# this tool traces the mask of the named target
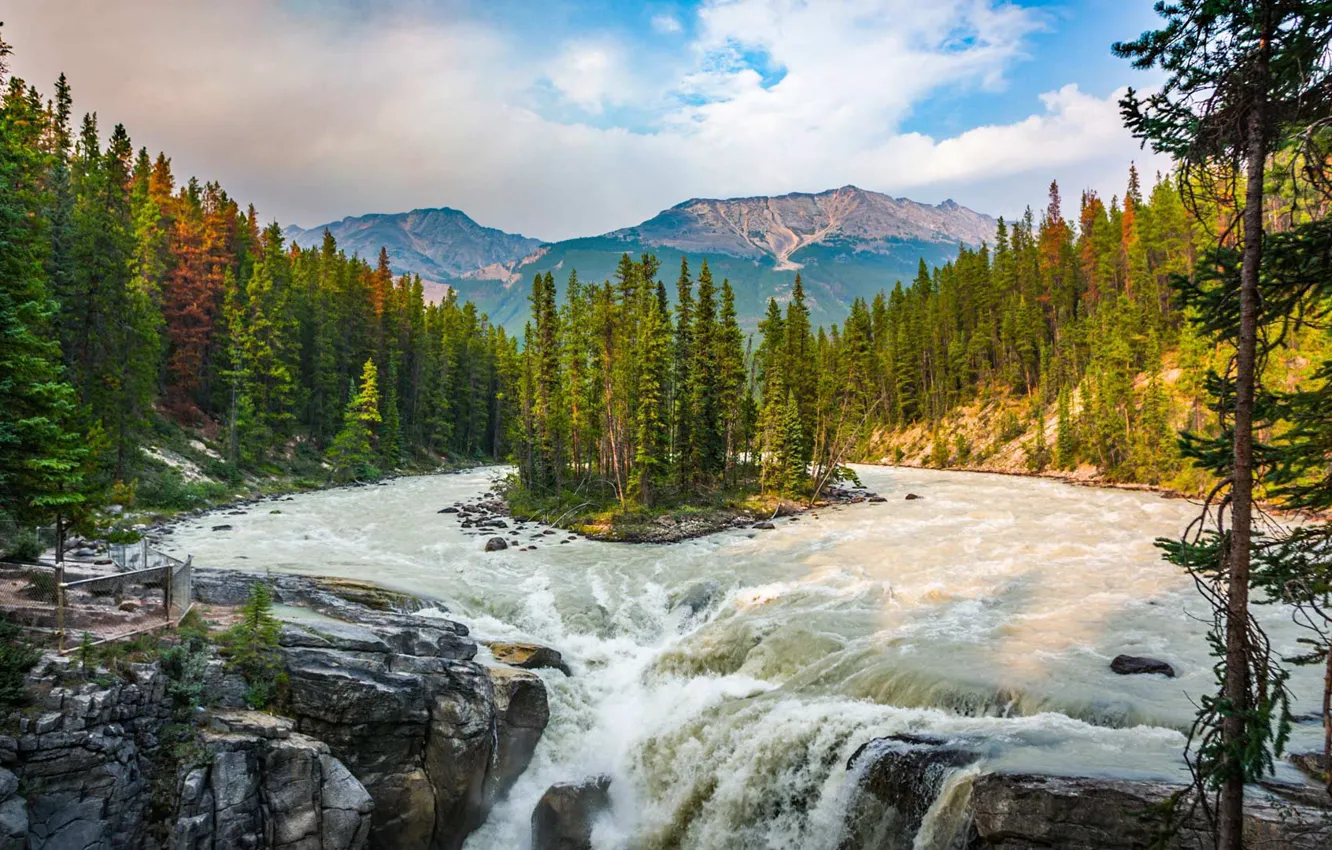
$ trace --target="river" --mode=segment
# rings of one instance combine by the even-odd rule
[[[983,767],[1047,773],[1181,780],[1181,754],[1195,699],[1213,686],[1200,617],[1207,613],[1188,578],[1161,560],[1152,539],[1177,535],[1197,511],[1190,503],[1147,493],[1081,488],[1042,479],[860,466],[860,478],[889,501],[822,509],[764,531],[738,530],[673,545],[631,545],[542,537],[533,551],[482,552],[483,537],[468,536],[440,508],[483,492],[499,470],[399,479],[384,486],[316,492],[226,519],[233,531],[211,532],[212,517],[179,527],[170,544],[200,565],[348,576],[437,597],[480,638],[527,638],[562,650],[575,675],[541,671],[551,693],[552,721],[527,772],[466,846],[470,850],[512,850],[527,847],[532,807],[550,783],[611,774],[613,810],[594,836],[597,848],[837,848],[852,778],[844,767],[857,746],[873,737],[907,731],[983,741]],[[1114,675],[1108,662],[1120,652],[1165,659],[1179,677]],[[1299,632],[1278,609],[1268,609],[1267,626],[1279,651],[1293,651]],[[1306,668],[1295,672],[1296,712],[1316,709],[1318,672]],[[696,615],[673,603],[689,591],[713,600]],[[1296,744],[1315,749],[1322,730],[1308,723],[1296,729]],[[942,827],[932,811],[917,845]]]

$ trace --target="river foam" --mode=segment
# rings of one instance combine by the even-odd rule
[[[435,511],[485,490],[494,470],[399,480],[385,486],[309,494],[281,504],[282,513],[228,517],[232,532],[211,532],[209,520],[178,529],[172,544],[201,565],[351,576],[437,597],[480,638],[528,638],[562,650],[575,675],[542,670],[551,697],[552,721],[526,774],[467,844],[468,850],[510,850],[527,847],[532,807],[549,784],[609,772],[613,809],[594,834],[598,848],[838,848],[854,777],[845,767],[853,752],[870,738],[905,733],[964,739],[985,755],[977,770],[1000,768],[1071,775],[1174,779],[1182,777],[1181,751],[1196,696],[1211,688],[1211,671],[1198,615],[1203,611],[1189,580],[1161,561],[1152,538],[1177,534],[1194,514],[1192,505],[1148,494],[1078,488],[1044,480],[900,469],[860,468],[861,478],[890,501],[823,509],[767,531],[733,531],[668,546],[632,546],[580,541],[561,546],[522,532],[538,549],[482,553],[481,542]],[[970,785],[961,773],[948,779],[915,840],[918,847],[943,846]],[[1120,652],[1169,660],[1180,677],[1117,677],[1107,665]],[[1297,632],[1272,609],[1268,627],[1280,651],[1295,649]],[[1317,693],[1314,673],[1296,671],[1296,695]],[[671,605],[686,595],[694,607]]]

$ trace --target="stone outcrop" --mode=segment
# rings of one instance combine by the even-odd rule
[[[848,761],[847,770],[857,775],[856,790],[849,801],[846,816],[846,832],[840,847],[846,849],[871,847],[892,850],[911,847],[913,838],[951,771],[977,761],[981,756],[973,744],[926,736],[895,735],[872,740],[858,748]]]
[[[321,624],[284,627],[280,640],[289,678],[286,711],[294,718],[296,730],[324,742],[364,785],[375,803],[371,839],[372,846],[450,850],[460,847],[467,834],[481,824],[494,801],[508,790],[527,763],[550,715],[540,677],[517,670],[490,670],[473,660],[478,649],[463,626],[444,619],[369,612],[356,624]]]
[[[970,811],[972,822],[971,848],[991,850],[1035,850],[1042,847],[1064,850],[1127,850],[1149,846],[1159,834],[1159,821],[1152,817],[1153,811],[1181,787],[1164,783],[1025,775],[991,774],[977,778],[971,792]],[[1324,850],[1332,845],[1332,812],[1267,798],[1255,789],[1246,801],[1244,843],[1247,850]],[[1166,845],[1174,850],[1204,850],[1213,846],[1210,833],[1200,813],[1185,820],[1178,834]]]
[[[445,610],[438,602],[380,586],[373,583],[350,579],[282,574],[271,575],[233,570],[194,567],[192,581],[194,598],[203,604],[233,606],[243,604],[255,583],[268,583],[275,601],[282,604],[304,607],[340,620],[357,621],[370,612],[411,613],[430,607]]]
[[[225,848],[272,848],[276,850],[364,850],[369,838],[373,802],[365,789],[339,760],[330,755],[328,745],[293,731],[291,720],[257,712],[215,712],[201,738],[208,755],[205,763],[188,771],[180,784],[179,807],[168,845],[171,850],[221,850]]]
[[[558,783],[549,787],[535,806],[532,817],[532,850],[592,850],[591,838],[597,817],[610,807],[609,789],[611,780],[607,775],[598,775],[579,782]]]
[[[150,804],[151,752],[157,747],[159,734],[169,715],[165,677],[155,664],[130,664],[124,677],[105,684],[81,680],[71,659],[47,658],[28,676],[35,695],[34,703],[19,719],[14,737],[0,736],[0,765],[17,783],[0,782],[0,807],[7,829],[18,827],[20,809],[26,809],[27,846],[32,850],[60,850],[67,847],[105,850],[140,847]]]
[[[21,850],[25,847],[29,825],[26,800],[18,794],[18,779],[10,770],[0,769],[0,850]]]
[[[1162,830],[1161,809],[1171,796],[1184,790],[1183,786],[1159,782],[1001,773],[961,774],[951,788],[961,793],[946,795],[948,815],[935,808],[950,775],[976,763],[986,750],[984,741],[897,735],[870,741],[855,751],[846,768],[856,775],[855,789],[849,801],[842,848],[910,849],[927,817],[935,818],[930,845],[981,850],[1128,850],[1152,845]],[[1252,788],[1246,803],[1245,846],[1249,850],[1309,850],[1332,847],[1332,811],[1323,801],[1312,805],[1308,787]],[[1210,850],[1212,837],[1201,812],[1188,813],[1181,809],[1180,827],[1165,846],[1171,850]],[[952,836],[937,832],[944,824]]]
[[[567,676],[573,674],[559,651],[543,645],[521,642],[495,641],[488,644],[496,660],[511,666],[529,670],[533,670],[546,668],[559,670]]]
[[[272,580],[276,599],[338,616],[341,620],[281,628],[278,645],[288,678],[277,716],[240,710],[247,685],[219,658],[204,661],[203,680],[208,706],[186,721],[168,692],[168,678],[156,664],[131,664],[117,676],[105,671],[82,672],[72,660],[48,656],[29,677],[35,704],[16,718],[16,735],[0,737],[0,850],[142,850],[362,850],[367,847],[456,850],[526,767],[550,717],[546,691],[539,675],[511,667],[488,668],[476,662],[477,645],[463,625],[439,617],[414,614],[432,603],[362,582],[279,575]],[[195,586],[201,602],[237,605],[264,576],[199,569]],[[172,722],[173,742],[185,732],[186,748],[160,744]]]

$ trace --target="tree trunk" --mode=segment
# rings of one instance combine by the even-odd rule
[[[1243,216],[1244,243],[1240,279],[1240,322],[1237,355],[1231,538],[1228,551],[1229,585],[1226,625],[1226,665],[1223,693],[1231,712],[1223,719],[1222,736],[1229,762],[1220,800],[1218,846],[1222,850],[1242,850],[1243,805],[1245,777],[1240,759],[1249,733],[1242,713],[1249,708],[1249,654],[1248,611],[1253,473],[1253,411],[1255,394],[1259,272],[1262,256],[1264,167],[1267,153],[1265,133],[1266,57],[1261,60],[1246,130],[1246,192]]]

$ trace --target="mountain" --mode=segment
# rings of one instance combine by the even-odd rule
[[[505,274],[504,270],[533,253],[542,241],[482,226],[459,210],[443,207],[393,214],[374,214],[352,217],[307,229],[291,226],[283,230],[287,239],[306,247],[322,245],[323,233],[326,228],[345,252],[358,254],[373,263],[382,247],[387,248],[395,272],[418,274],[426,281],[440,284],[493,267],[495,276]]]
[[[996,220],[963,207],[950,200],[935,207],[849,186],[816,194],[794,193],[776,197],[753,197],[722,200],[692,199],[663,212],[636,227],[612,232],[607,236],[654,246],[664,246],[695,254],[724,254],[737,257],[772,260],[774,270],[800,269],[799,252],[820,245],[853,253],[900,254],[904,243],[976,244],[993,236]]]
[[[372,259],[385,244],[396,272],[419,273],[426,280],[449,285],[500,324],[517,331],[526,319],[528,286],[533,275],[552,271],[562,284],[572,268],[586,281],[611,279],[622,253],[653,252],[662,262],[661,277],[672,293],[682,255],[696,273],[704,257],[718,280],[729,279],[736,292],[738,312],[745,327],[755,328],[769,297],[788,298],[796,273],[801,273],[815,323],[841,322],[854,297],[868,297],[914,277],[921,259],[933,266],[955,258],[959,243],[974,246],[993,238],[997,220],[949,201],[934,206],[848,186],[822,192],[726,199],[690,199],[639,224],[600,235],[547,243],[480,226],[456,209],[418,210],[406,214],[362,216],[327,225],[342,247]],[[288,235],[303,245],[318,244],[324,227],[307,230],[288,228]]]

